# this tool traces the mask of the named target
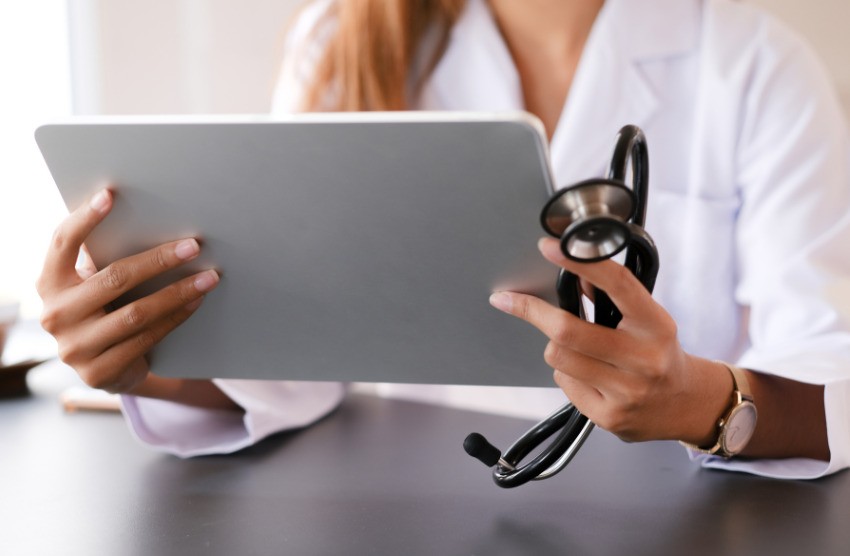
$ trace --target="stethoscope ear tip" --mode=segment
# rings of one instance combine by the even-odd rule
[[[488,442],[484,436],[476,432],[472,432],[466,437],[463,443],[463,447],[467,454],[477,459],[483,463],[488,467],[492,467],[496,465],[501,457],[500,450]]]

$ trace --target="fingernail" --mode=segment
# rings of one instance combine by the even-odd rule
[[[210,291],[216,286],[219,281],[219,275],[213,270],[207,270],[196,277],[194,281],[194,285],[197,290],[203,292]]]
[[[184,308],[189,311],[195,311],[202,303],[204,298],[200,297],[185,305]]]
[[[107,209],[109,205],[109,194],[107,190],[101,190],[91,199],[90,204],[91,208],[100,213],[104,213]]]
[[[502,311],[506,312],[510,312],[512,308],[512,299],[510,295],[506,293],[502,292],[498,292],[491,295],[489,299],[490,304],[494,307]]]
[[[182,260],[190,260],[199,254],[199,245],[195,239],[188,239],[182,241],[175,246],[175,253],[178,258]]]

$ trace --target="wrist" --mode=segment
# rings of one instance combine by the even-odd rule
[[[143,380],[126,393],[130,395],[149,398],[168,400],[174,397],[174,393],[178,390],[180,379],[167,378],[148,373]]]
[[[149,373],[143,382],[133,389],[130,394],[143,397],[154,398],[199,407],[211,409],[219,409],[242,410],[242,408],[223,392],[211,380],[197,379],[179,379],[162,377]]]
[[[700,444],[680,442],[687,447],[711,455],[717,455],[727,458],[741,454],[748,444],[755,432],[758,417],[758,413],[749,383],[747,372],[743,369],[724,362],[718,362],[728,370],[733,384],[732,396],[727,409],[717,423],[716,439],[711,443]]]
[[[698,446],[711,446],[716,442],[718,433],[718,423],[731,404],[734,384],[728,368],[721,363],[693,356],[688,356],[691,360],[690,368],[691,378],[691,396],[688,396],[682,417],[683,427],[677,439],[686,443]]]

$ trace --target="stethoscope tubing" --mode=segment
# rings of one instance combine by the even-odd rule
[[[510,469],[497,465],[493,474],[494,481],[500,486],[510,488],[523,484],[548,471],[550,475],[557,471],[552,471],[567,449],[575,442],[588,419],[577,410],[572,404],[568,403],[557,410],[551,415],[533,426],[510,446],[502,455],[502,459],[514,468]],[[560,431],[560,433],[554,441],[531,461],[520,467],[519,463],[531,452],[550,437]]]

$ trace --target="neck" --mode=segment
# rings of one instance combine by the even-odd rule
[[[551,139],[565,104],[585,43],[605,0],[488,0],[494,17],[514,61],[520,78],[526,109],[539,117]]]
[[[524,0],[520,2],[516,0],[488,0],[498,25],[512,49],[523,48],[543,53],[548,57],[569,57],[580,51],[605,0]]]

